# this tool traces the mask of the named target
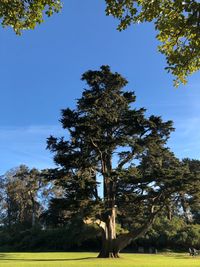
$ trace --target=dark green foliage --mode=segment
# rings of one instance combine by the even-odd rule
[[[161,117],[151,116],[145,117],[145,108],[135,109],[134,104],[136,98],[133,92],[123,90],[128,81],[119,74],[111,72],[109,66],[102,66],[99,71],[88,71],[82,75],[82,80],[86,81],[88,88],[84,90],[82,97],[78,99],[76,109],[72,110],[68,108],[62,111],[61,123],[69,138],[56,138],[51,136],[48,140],[48,147],[54,154],[54,160],[59,167],[55,172],[55,182],[65,190],[65,201],[72,216],[77,214],[88,222],[97,221],[109,229],[111,238],[116,239],[115,224],[115,217],[117,211],[119,223],[133,233],[129,235],[129,239],[137,236],[147,230],[153,219],[166,205],[168,199],[180,189],[188,170],[165,146],[170,134],[173,129],[171,121],[163,122]],[[103,181],[103,196],[98,195],[98,180],[100,176]],[[141,230],[131,228],[137,224]],[[131,220],[132,223],[126,222]]]
[[[65,189],[66,199],[71,200],[71,204],[77,205],[75,212],[84,211],[85,206],[88,210],[88,205],[97,206],[99,213],[102,202],[98,195],[97,188],[97,174],[104,176],[104,195],[105,205],[103,209],[111,208],[115,197],[121,202],[120,195],[120,187],[122,183],[126,183],[129,176],[132,187],[131,194],[137,196],[140,189],[142,179],[137,167],[133,165],[135,159],[139,160],[143,158],[150,150],[158,151],[156,156],[151,152],[151,156],[156,162],[159,157],[158,149],[162,155],[163,146],[168,138],[171,130],[173,130],[171,122],[163,122],[160,117],[151,116],[149,119],[144,117],[145,108],[137,109],[132,108],[135,100],[135,96],[133,92],[122,91],[122,88],[127,85],[127,81],[117,73],[111,73],[109,66],[102,66],[100,71],[88,71],[81,78],[87,82],[89,88],[84,91],[81,99],[78,100],[76,110],[67,109],[62,111],[62,115],[61,122],[70,135],[70,140],[65,140],[64,138],[58,139],[51,136],[48,140],[48,148],[55,153],[54,161],[62,167],[58,173],[62,177],[56,181]],[[113,167],[113,161],[118,162],[117,167]],[[122,198],[128,193],[124,191]],[[127,189],[129,184],[124,185]],[[149,181],[153,181],[151,176]]]
[[[169,220],[165,217],[161,217],[157,218],[152,228],[145,237],[136,241],[137,245],[148,247],[155,247],[161,250],[166,248],[170,249],[183,251],[187,251],[189,247],[193,247],[200,248],[200,224],[192,224],[188,225],[181,216],[176,216],[171,220]]]
[[[57,228],[58,227],[63,227],[69,224],[69,222],[71,222],[73,216],[73,212],[74,211],[70,210],[70,204],[67,200],[66,198],[54,198],[50,200],[48,208],[40,217],[40,221],[44,224],[49,227]]]
[[[95,227],[86,225],[81,221],[77,220],[73,220],[67,227],[51,228],[44,230],[38,228],[34,228],[21,231],[14,231],[10,232],[4,231],[0,231],[0,251],[58,251],[83,250],[98,249],[100,242],[99,235],[99,231]]]

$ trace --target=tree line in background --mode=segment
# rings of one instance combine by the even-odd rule
[[[81,216],[71,216],[67,202],[64,198],[60,199],[61,191],[56,187],[51,185],[51,189],[45,189],[45,187],[35,190],[35,186],[31,189],[34,194],[34,199],[27,193],[30,187],[24,186],[24,179],[21,172],[25,169],[27,174],[28,167],[22,165],[9,172],[1,177],[1,191],[0,220],[1,224],[0,229],[0,251],[66,251],[79,250],[98,251],[101,246],[101,232],[98,228],[98,226],[85,224]],[[146,234],[130,243],[126,250],[133,252],[138,252],[138,248],[142,247],[146,253],[151,248],[156,248],[158,251],[168,249],[186,251],[191,247],[200,248],[200,215],[199,202],[197,201],[182,198],[179,196],[179,201],[172,202],[159,216]],[[120,221],[118,221],[116,227],[117,236],[126,231],[124,225],[120,225]],[[191,160],[187,159],[188,162],[199,166],[200,162],[196,160]],[[45,206],[41,198],[41,191],[45,192]],[[132,224],[132,219],[128,217],[127,224]],[[54,192],[58,190],[59,198],[56,197]],[[36,181],[42,177],[35,176]],[[39,174],[42,172],[33,169]],[[2,187],[2,180],[4,180],[4,184]],[[28,180],[31,176],[27,175]],[[44,184],[46,184],[44,177]]]
[[[74,110],[67,108],[62,111],[61,123],[66,132],[66,136],[59,138],[50,136],[47,141],[47,147],[52,151],[57,168],[44,170],[30,169],[24,165],[12,170],[1,176],[0,189],[0,250],[58,250],[81,249],[99,249],[99,257],[119,257],[119,252],[128,247],[135,246],[181,249],[191,246],[200,247],[200,161],[191,159],[178,160],[166,145],[173,129],[171,121],[163,121],[161,117],[152,115],[147,117],[145,108],[137,108],[135,93],[126,89],[128,81],[118,73],[112,73],[109,66],[103,66],[97,71],[89,70],[83,74],[82,79],[87,85]]]

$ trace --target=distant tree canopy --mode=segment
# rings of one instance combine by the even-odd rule
[[[54,13],[59,11],[61,8],[61,4],[59,0],[0,0],[0,14],[1,22],[3,26],[11,26],[17,34],[20,34],[22,30],[27,29],[34,29],[36,25],[42,23],[43,21],[44,15],[50,16]]]
[[[41,172],[35,168],[31,169],[24,165],[21,165],[18,167],[10,170],[0,177],[0,211],[1,215],[0,219],[1,225],[5,225],[9,229],[20,225],[25,228],[29,228],[35,226],[38,222],[45,205],[45,199],[50,189],[46,185]]]
[[[200,2],[195,0],[127,0],[106,0],[107,7],[106,12],[107,15],[111,15],[120,20],[118,28],[119,31],[126,29],[129,25],[139,23],[148,22],[152,22],[155,24],[155,28],[158,33],[156,38],[162,43],[157,49],[163,54],[164,54],[167,60],[167,65],[166,69],[176,77],[175,82],[175,87],[180,83],[186,83],[186,77],[200,69]]]

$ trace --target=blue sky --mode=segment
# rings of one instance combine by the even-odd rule
[[[129,82],[128,89],[135,91],[137,98],[137,107],[147,107],[147,114],[161,115],[166,120],[173,120],[176,129],[168,144],[179,158],[188,157],[200,159],[200,92],[199,88],[200,80],[199,72],[189,78],[188,84],[177,89],[173,88],[173,78],[164,70],[165,60],[163,56],[157,52],[157,42],[155,38],[156,34],[152,24],[136,25],[123,32],[116,31],[117,21],[110,17],[105,16],[105,5],[103,0],[86,0],[82,1],[76,0],[67,0],[64,5],[62,12],[47,20],[33,31],[25,31],[21,37],[15,35],[10,28],[0,29],[1,40],[0,45],[1,66],[0,99],[0,149],[1,153],[0,162],[0,174],[20,164],[26,164],[31,167],[44,168],[53,166],[52,156],[46,149],[46,138],[51,134],[60,136],[64,134],[59,123],[60,111],[63,107],[75,107],[75,99],[79,98],[85,85],[80,79],[82,73],[90,69],[98,69],[102,64],[110,65],[112,70],[120,73],[127,78]]]

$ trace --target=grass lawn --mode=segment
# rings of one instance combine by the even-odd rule
[[[177,254],[173,253],[152,255],[144,254],[122,254],[120,259],[96,259],[97,253],[0,253],[0,267],[39,267],[187,267],[200,266],[200,257],[191,257],[186,254]]]

